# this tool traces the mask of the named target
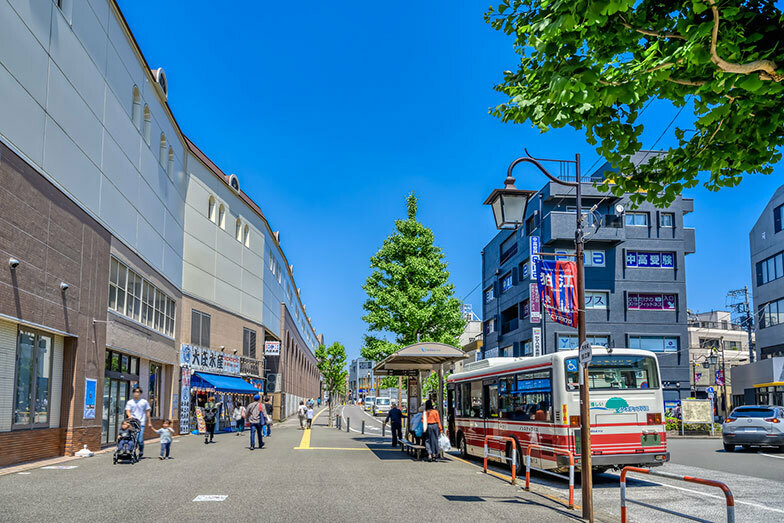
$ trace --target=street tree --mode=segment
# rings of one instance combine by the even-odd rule
[[[371,273],[363,287],[368,297],[363,306],[365,313],[363,317],[369,332],[364,338],[365,344],[361,351],[362,356],[373,361],[380,361],[400,348],[421,341],[430,341],[456,345],[458,336],[462,333],[466,322],[462,319],[460,302],[454,295],[454,285],[449,282],[449,274],[442,249],[435,245],[433,232],[417,220],[417,199],[413,193],[407,196],[407,218],[395,220],[395,232],[385,239],[381,248],[370,260]]]
[[[334,342],[328,348],[324,344],[320,344],[316,351],[317,366],[323,378],[323,385],[324,389],[328,394],[329,416],[329,426],[332,426],[333,420],[333,414],[334,398],[336,394],[346,394],[346,377],[348,373],[346,369],[347,360],[345,348],[340,342]]]
[[[543,131],[568,126],[585,131],[588,142],[620,172],[608,187],[617,194],[632,192],[635,202],[669,203],[685,188],[697,186],[701,172],[707,174],[703,183],[710,191],[738,184],[745,172],[771,174],[784,142],[784,16],[774,0],[506,0],[486,13],[485,19],[494,28],[512,36],[521,61],[515,71],[505,71],[503,82],[495,87],[509,99],[489,111],[506,122],[529,123]],[[654,98],[694,112],[688,129],[674,128],[678,144],[665,155],[654,155],[646,165],[633,165],[630,156],[641,150],[642,112]]]

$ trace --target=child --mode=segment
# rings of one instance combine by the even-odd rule
[[[131,426],[129,422],[124,420],[122,421],[120,430],[117,436],[118,446],[119,451],[125,453],[131,451],[134,439],[134,437],[131,432]]]
[[[307,428],[310,429],[312,424],[312,422],[314,415],[314,411],[312,405],[307,408]]]
[[[170,428],[171,422],[169,419],[164,420],[160,429],[154,431],[160,434],[161,449],[159,459],[162,460],[166,459],[170,459],[170,448],[172,440],[172,435],[174,434],[174,430]]]

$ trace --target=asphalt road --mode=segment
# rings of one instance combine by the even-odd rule
[[[200,437],[186,436],[176,438],[172,446],[172,460],[157,460],[158,443],[146,442],[147,458],[134,465],[112,465],[111,452],[90,458],[65,461],[60,469],[32,468],[22,473],[0,475],[0,521],[62,522],[67,521],[298,521],[393,521],[414,520],[441,521],[498,521],[532,519],[542,522],[578,520],[577,514],[542,494],[524,491],[496,477],[482,473],[475,463],[465,463],[451,458],[439,463],[417,462],[389,444],[389,439],[328,428],[326,413],[317,418],[312,431],[301,431],[294,420],[275,427],[263,450],[248,451],[248,435],[217,434],[215,444],[205,445]],[[194,501],[199,495],[226,496],[222,501]],[[363,413],[346,409],[353,426]],[[366,427],[380,428],[380,423],[366,415]]]
[[[728,453],[723,450],[721,439],[709,439],[668,439],[672,463],[716,471],[762,478],[781,483],[780,488],[784,488],[784,454],[772,448],[754,448],[746,451],[739,445],[734,452]]]

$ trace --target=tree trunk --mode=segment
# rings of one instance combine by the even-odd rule
[[[333,396],[331,392],[330,391],[329,404],[329,425],[330,429],[333,425]]]

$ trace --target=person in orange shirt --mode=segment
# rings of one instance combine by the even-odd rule
[[[440,452],[438,439],[441,432],[443,432],[439,412],[433,408],[432,400],[427,399],[425,406],[425,411],[423,415],[423,424],[426,428],[425,437],[425,445],[430,461],[436,461]]]

